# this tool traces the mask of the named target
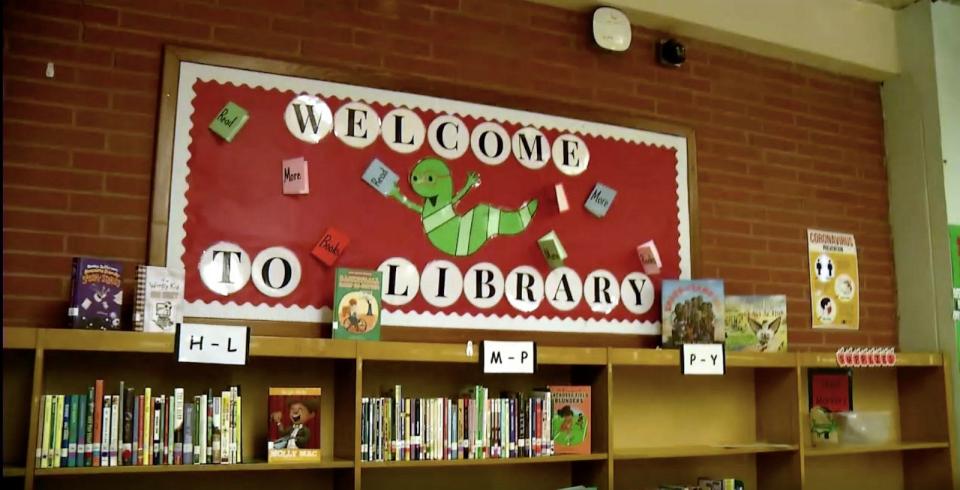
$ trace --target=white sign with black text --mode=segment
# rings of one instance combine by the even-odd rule
[[[680,354],[681,372],[685,375],[725,375],[725,358],[724,345],[721,343],[710,343],[708,344],[682,344]]]
[[[245,326],[229,326],[185,323],[178,326],[175,343],[177,362],[237,365],[245,365],[248,356],[249,334],[249,328]]]
[[[526,374],[534,374],[536,363],[536,344],[532,341],[483,341],[481,353],[484,374],[499,374],[503,373]]]

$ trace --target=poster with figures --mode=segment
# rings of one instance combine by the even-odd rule
[[[192,317],[332,323],[341,309],[334,306],[336,268],[381,271],[382,326],[651,335],[660,334],[659,290],[664,279],[688,279],[692,273],[691,197],[692,163],[688,163],[688,139],[682,129],[669,133],[309,78],[316,70],[253,58],[189,51],[200,54],[176,58],[174,84],[163,91],[177,94],[169,119],[161,116],[161,124],[172,124],[169,142],[169,171],[158,157],[157,202],[169,202],[168,209],[154,212],[154,222],[165,236],[152,241],[151,259],[185,270],[185,316]],[[656,273],[647,273],[636,247],[655,243],[661,263]],[[563,253],[551,262],[545,258],[538,241],[548,235]]]
[[[854,236],[850,234],[808,229],[808,251],[810,271],[811,300],[813,328],[822,328],[854,330],[859,329],[859,286],[857,250]]]

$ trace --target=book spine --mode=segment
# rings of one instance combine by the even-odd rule
[[[360,452],[362,461],[369,461],[367,438],[367,417],[366,417],[368,402],[368,398],[364,397],[361,399],[360,418],[361,422],[360,433]]]
[[[192,426],[193,430],[192,437],[192,442],[193,446],[191,450],[192,454],[192,464],[199,464],[201,461],[201,446],[200,441],[202,436],[201,419],[200,415],[202,410],[205,410],[205,406],[201,404],[201,396],[197,395],[193,397],[193,417]]]
[[[178,465],[183,464],[183,449],[184,409],[184,392],[183,388],[176,388],[174,396],[174,423],[173,427],[174,437],[174,459],[173,463]]]
[[[238,464],[242,462],[242,408],[240,386],[236,386],[232,388],[232,397],[234,405],[234,411],[235,415],[234,424],[234,433],[232,439],[232,443],[234,458],[233,462]]]
[[[125,466],[131,465],[132,446],[133,442],[134,402],[134,388],[127,387],[122,398],[122,414],[123,416],[121,432],[122,442],[120,449],[121,464]]]
[[[209,462],[208,452],[209,448],[209,436],[208,423],[209,419],[208,414],[208,399],[206,393],[201,396],[201,404],[199,409],[200,413],[200,424],[201,432],[200,443],[201,447],[200,456],[200,463],[205,464]]]
[[[183,412],[184,416],[183,429],[182,454],[182,464],[189,465],[193,465],[194,443],[193,433],[194,431],[194,403],[190,402],[185,404]]]
[[[143,408],[142,419],[143,427],[141,433],[140,453],[138,457],[142,465],[149,465],[152,463],[153,443],[153,437],[152,424],[154,413],[152,391],[150,387],[144,388],[143,403]]]
[[[221,397],[213,397],[213,423],[212,446],[212,458],[211,462],[215,464],[219,464],[221,460]]]
[[[168,397],[168,405],[166,414],[167,420],[167,430],[165,440],[167,448],[165,465],[173,465],[175,460],[176,411],[175,396]]]
[[[208,390],[208,394],[206,396],[207,403],[206,426],[206,431],[207,429],[205,440],[206,447],[205,456],[205,463],[209,464],[213,463],[213,436],[214,406],[214,398],[212,395],[212,390]]]
[[[86,435],[87,429],[86,424],[87,398],[86,394],[80,394],[78,397],[77,424],[76,463],[75,461],[75,466],[80,467],[84,466],[85,457]]]
[[[110,466],[110,448],[112,397],[109,395],[103,395],[102,404],[101,437],[101,447],[100,454],[101,466]]]
[[[147,444],[145,436],[145,424],[147,424],[145,405],[147,402],[147,397],[144,395],[138,395],[137,400],[137,404],[136,417],[137,421],[135,429],[136,439],[134,453],[135,464],[140,466],[144,465],[144,446]]]
[[[50,460],[50,467],[60,467],[60,461],[63,430],[63,413],[64,395],[53,395],[54,410],[52,411],[51,430],[52,431],[51,446],[49,453]]]
[[[220,411],[221,415],[220,434],[220,453],[221,451],[220,464],[229,464],[230,440],[230,395],[229,391],[222,391],[220,399],[221,406]]]
[[[73,402],[72,395],[64,395],[64,408],[62,420],[63,425],[61,439],[60,462],[60,467],[69,467],[69,462],[70,427],[70,418],[71,410],[75,408],[75,403]]]
[[[133,400],[133,407],[131,429],[132,433],[131,442],[131,446],[129,458],[129,464],[134,466],[138,465],[137,457],[139,448],[142,441],[141,435],[142,423],[142,396],[137,395],[131,397]]]
[[[169,449],[167,443],[167,435],[169,428],[169,399],[166,394],[160,396],[160,411],[159,415],[160,419],[160,428],[158,436],[159,448],[160,448],[158,464],[164,465],[167,464],[167,458]]]
[[[147,273],[147,266],[143,265],[139,265],[137,269],[137,281],[134,310],[134,331],[144,331],[144,316],[146,289]]]
[[[78,286],[81,280],[80,275],[80,258],[75,256],[72,260],[71,287],[70,298],[67,314],[67,324],[68,328],[79,328],[80,324],[78,290]]]
[[[96,402],[95,388],[92,386],[87,389],[87,401],[85,417],[84,452],[84,461],[83,466],[88,467],[92,466],[93,454],[93,442],[95,419],[94,415]]]
[[[96,380],[94,392],[95,405],[94,410],[93,431],[92,466],[101,466],[101,445],[103,429],[102,427],[103,417],[103,380]]]
[[[121,421],[122,413],[122,407],[120,403],[120,395],[113,395],[111,402],[111,428],[110,461],[111,466],[119,466],[120,432],[122,429]]]
[[[151,455],[152,465],[156,465],[160,464],[160,439],[161,419],[160,415],[161,411],[161,396],[153,399],[152,420],[151,428],[152,436],[152,448]]]
[[[40,398],[39,412],[38,417],[37,434],[35,454],[35,468],[44,468],[44,430],[47,417],[48,407],[48,400],[46,394]]]

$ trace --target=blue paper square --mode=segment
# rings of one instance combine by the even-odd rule
[[[399,176],[378,159],[374,159],[367,168],[361,178],[384,196],[388,195],[393,188],[396,187],[399,180]]]
[[[589,195],[585,203],[585,207],[589,212],[597,217],[604,217],[609,210],[617,193],[617,191],[601,183],[597,183]]]

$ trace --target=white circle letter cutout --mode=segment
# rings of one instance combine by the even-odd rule
[[[649,311],[654,304],[655,294],[655,286],[648,276],[639,272],[633,272],[626,275],[620,286],[620,291],[621,301],[626,309],[634,314],[640,315]]]
[[[208,289],[220,295],[226,296],[236,292],[243,288],[250,279],[251,267],[249,255],[236,244],[228,242],[219,242],[204,251],[200,258],[199,269],[201,280]]]
[[[489,165],[498,165],[504,162],[510,153],[510,137],[504,128],[497,123],[489,122],[484,122],[476,126],[471,135],[471,143],[472,149],[477,159],[483,163]]]
[[[423,122],[417,114],[407,108],[396,108],[388,113],[382,120],[382,138],[390,149],[402,154],[412,153],[420,148],[424,141],[425,129]]]
[[[510,304],[516,309],[523,312],[531,312],[537,308],[543,300],[544,294],[544,283],[541,274],[534,268],[530,266],[518,266],[511,271],[506,278],[505,293]]]
[[[564,266],[552,270],[547,276],[545,282],[545,295],[549,303],[556,309],[560,311],[570,311],[577,307],[581,300],[583,291],[581,279],[575,270]]]
[[[504,278],[499,268],[494,264],[487,262],[481,262],[468,269],[464,277],[464,294],[469,302],[477,308],[488,309],[497,305],[503,297],[504,291]]]
[[[434,119],[430,124],[427,131],[427,137],[430,145],[434,153],[443,158],[449,160],[460,158],[469,148],[470,144],[470,136],[466,126],[461,119],[451,115],[441,115]]]
[[[409,260],[399,257],[391,257],[379,265],[378,270],[382,273],[381,288],[382,299],[385,303],[396,306],[405,305],[414,299],[419,292],[420,280],[420,274],[416,267]]]
[[[260,292],[271,297],[284,297],[293,292],[299,284],[301,277],[301,266],[299,260],[293,252],[283,247],[277,246],[268,248],[260,252],[254,259],[251,272],[253,283]]]
[[[555,166],[564,174],[570,176],[575,176],[583,173],[587,168],[589,164],[590,156],[589,150],[586,144],[582,139],[575,135],[569,134],[563,134],[554,141],[552,147],[552,156]]]
[[[592,272],[587,276],[584,285],[584,291],[585,299],[592,311],[605,314],[609,313],[618,305],[620,289],[618,282],[615,276],[611,272],[601,269]]]
[[[333,116],[327,104],[316,96],[304,94],[296,97],[288,104],[284,114],[285,123],[290,133],[299,140],[312,144],[316,144],[328,134],[333,126]]]
[[[375,110],[366,104],[359,102],[350,102],[341,106],[334,115],[334,131],[337,137],[348,146],[359,149],[365,148],[374,142],[380,134],[381,122]]]
[[[524,167],[535,170],[544,167],[550,159],[551,155],[551,150],[548,139],[538,129],[531,127],[524,127],[515,132],[512,138],[512,147],[514,156]]]
[[[450,261],[442,260],[436,260],[427,264],[422,273],[420,290],[425,300],[434,307],[448,307],[457,301],[461,295],[463,288],[463,280],[460,269]]]

